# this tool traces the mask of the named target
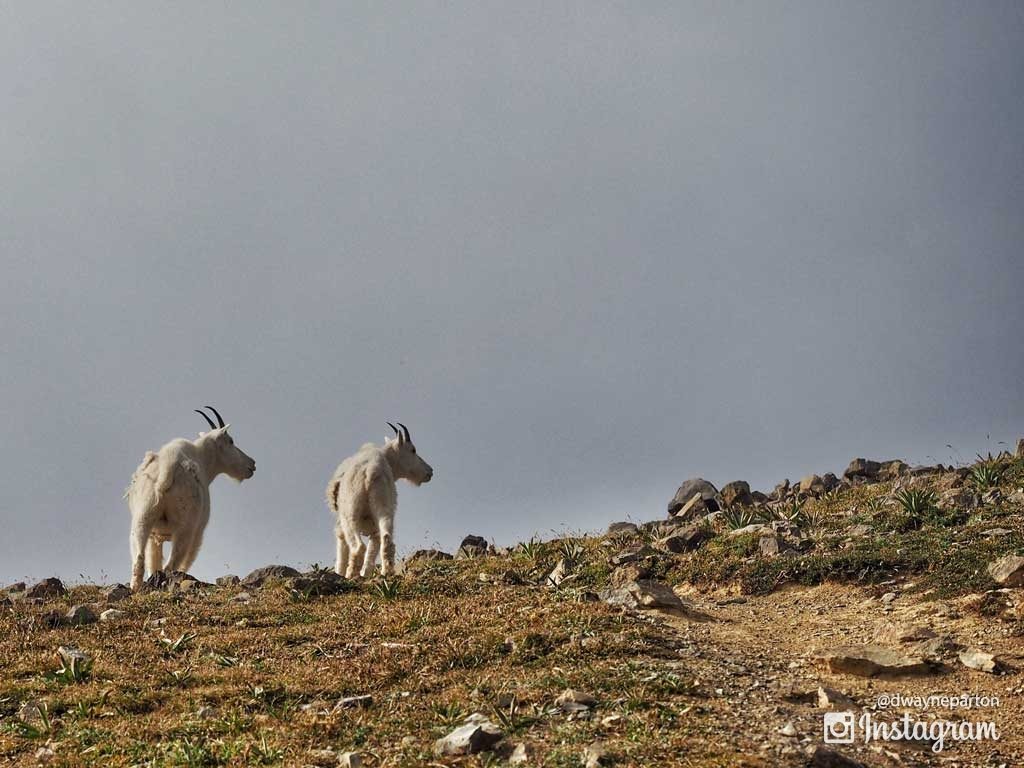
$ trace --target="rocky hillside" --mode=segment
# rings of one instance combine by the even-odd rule
[[[250,766],[255,765],[835,766],[1023,765],[1024,752],[1024,443],[1016,454],[987,457],[968,467],[909,467],[902,462],[853,461],[843,476],[811,476],[762,494],[737,481],[719,489],[700,478],[683,483],[660,521],[614,523],[605,535],[533,541],[499,552],[480,537],[468,537],[455,556],[435,551],[416,552],[399,578],[351,583],[329,572],[273,566],[206,585],[186,574],[156,574],[137,595],[120,585],[15,584],[0,593],[0,761],[14,765]],[[925,724],[994,722],[1000,737],[960,741],[924,727],[907,738],[824,745],[824,718],[846,712],[891,723],[906,715]],[[924,709],[914,697],[948,696]],[[972,698],[953,709],[948,697]]]

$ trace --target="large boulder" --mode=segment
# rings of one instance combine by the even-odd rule
[[[812,474],[801,479],[798,487],[800,493],[806,496],[818,497],[826,492],[826,487],[823,478],[816,474]]]
[[[881,469],[881,463],[879,462],[862,458],[855,458],[850,463],[844,473],[844,477],[848,479],[875,479]]]
[[[878,475],[878,479],[883,480],[893,480],[905,474],[909,471],[909,465],[899,459],[882,462]]]
[[[720,496],[726,507],[739,506],[749,506],[753,504],[754,500],[750,490],[749,484],[745,481],[732,481],[721,488]]]
[[[686,481],[679,487],[667,508],[668,516],[700,517],[709,512],[718,511],[719,507],[717,500],[718,494],[716,487],[709,482],[701,478],[694,478]]]

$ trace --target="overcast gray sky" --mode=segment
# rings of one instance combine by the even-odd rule
[[[601,528],[612,519],[658,519],[681,480],[700,474],[718,484],[742,478],[765,490],[784,477],[841,470],[853,456],[951,462],[1024,436],[1024,88],[1024,6],[1017,2],[814,2],[793,3],[16,3],[0,9],[0,353],[0,581],[47,576],[127,581],[129,515],[121,494],[144,451],[204,427],[192,409],[211,402],[232,422],[235,439],[258,463],[252,481],[214,483],[212,519],[194,573],[206,578],[272,563],[331,563],[334,549],[323,489],[339,460],[401,419],[437,473],[430,486],[401,486],[396,536],[401,554],[431,544],[452,550],[468,532],[508,545],[536,534]]]

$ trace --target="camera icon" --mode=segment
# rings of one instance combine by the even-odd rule
[[[824,714],[824,742],[831,744],[852,744],[855,739],[855,715],[851,712],[830,712]]]

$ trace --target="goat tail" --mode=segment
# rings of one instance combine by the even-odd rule
[[[326,496],[328,505],[331,510],[336,513],[338,510],[338,497],[341,481],[339,480],[333,480],[328,488]]]

